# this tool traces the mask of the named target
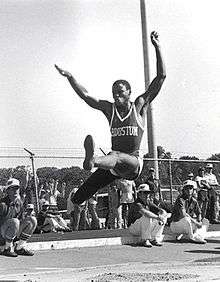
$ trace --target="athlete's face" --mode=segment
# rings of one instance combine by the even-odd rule
[[[127,103],[130,99],[130,89],[127,89],[125,85],[122,83],[118,83],[120,84],[115,85],[113,89],[113,97],[115,101],[116,106],[120,106],[122,105],[127,104]]]

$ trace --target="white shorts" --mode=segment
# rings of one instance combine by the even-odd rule
[[[135,179],[130,179],[128,180],[133,180],[137,179],[140,175],[142,171],[143,165],[143,155],[141,151],[139,150],[138,150],[128,155],[135,156],[137,158],[139,165],[139,169],[137,175],[133,178]],[[119,176],[120,178],[120,176],[117,172],[116,173],[114,169],[111,169],[110,172],[115,176]]]

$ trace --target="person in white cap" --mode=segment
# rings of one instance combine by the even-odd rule
[[[129,232],[133,235],[142,237],[141,238],[140,246],[141,245],[149,248],[153,246],[151,245],[158,246],[162,246],[162,236],[163,230],[167,220],[167,215],[166,211],[160,208],[156,205],[150,200],[150,195],[152,192],[148,184],[140,184],[137,190],[137,198],[131,206],[128,215],[128,226]]]
[[[36,219],[34,215],[32,215],[33,207],[32,205],[29,205],[27,210],[25,214],[23,207],[23,204],[19,194],[20,186],[20,181],[14,178],[8,180],[6,188],[6,196],[0,200],[0,235],[3,240],[5,244],[3,247],[1,254],[6,256],[15,257],[19,255],[23,255],[32,256],[33,252],[25,248],[26,241],[30,238],[34,231],[36,227],[37,223]],[[14,245],[14,241],[16,237],[18,239]]]
[[[220,222],[217,217],[216,211],[217,199],[217,194],[216,189],[220,186],[214,173],[213,172],[213,164],[211,163],[207,163],[205,170],[204,178],[205,178],[210,187],[210,188],[208,191],[208,197],[209,199],[208,204],[207,211],[206,215],[210,222],[210,223],[215,224],[220,224]]]
[[[182,192],[177,198],[174,205],[171,220],[170,228],[173,233],[176,234],[176,240],[180,240],[184,233],[188,237],[190,242],[204,244],[206,243],[205,239],[205,232],[198,235],[197,229],[202,228],[203,224],[207,223],[207,220],[201,221],[201,211],[199,205],[197,201],[193,196],[194,183],[190,180],[186,180],[183,184]],[[198,217],[194,219],[194,213]]]

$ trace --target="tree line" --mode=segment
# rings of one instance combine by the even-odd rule
[[[158,160],[159,175],[161,186],[165,186],[170,185],[170,171],[172,175],[172,185],[181,185],[184,180],[187,179],[187,174],[192,171],[196,177],[199,167],[207,165],[205,163],[199,162],[199,158],[195,156],[182,156],[178,159],[172,159],[172,155],[170,152],[166,152],[163,147],[159,146],[157,148],[158,154],[158,158],[166,160],[167,161]],[[39,180],[39,184],[45,184],[51,178],[59,181],[60,183],[65,182],[67,191],[66,192],[67,196],[72,188],[72,186],[76,186],[79,182],[80,179],[86,180],[91,173],[80,168],[76,166],[66,167],[60,169],[55,167],[41,167],[36,170],[36,174]],[[14,177],[20,180],[22,187],[25,187],[26,183],[27,169],[25,166],[21,165],[14,168],[0,168],[0,185],[4,186],[10,177]],[[139,177],[136,181],[137,185],[144,182],[148,175],[148,171],[153,165],[153,161],[145,161],[141,175]],[[214,171],[220,183],[220,154],[215,154],[208,158],[207,157],[207,161],[219,161],[213,163],[214,167]],[[149,158],[149,154],[145,154],[143,158]],[[107,188],[103,188],[101,192],[107,192]],[[190,160],[190,162],[181,162],[181,160]],[[167,160],[172,160],[171,165]]]

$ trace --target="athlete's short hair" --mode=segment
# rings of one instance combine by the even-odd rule
[[[121,84],[125,85],[126,89],[131,91],[131,87],[128,81],[120,79],[121,80],[117,80],[113,83],[112,88],[112,93],[114,89],[115,88],[120,84]]]

